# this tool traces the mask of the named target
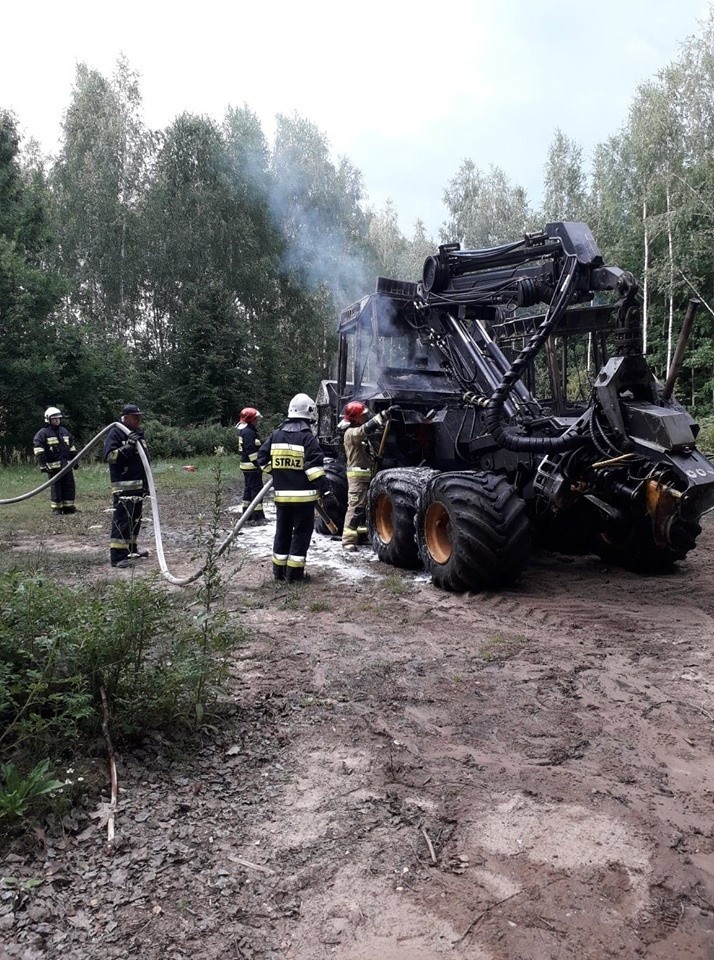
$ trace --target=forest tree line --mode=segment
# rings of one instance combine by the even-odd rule
[[[526,191],[497,167],[465,158],[443,189],[447,216],[436,238],[417,220],[411,236],[402,234],[396,206],[389,200],[381,210],[371,208],[360,172],[346,157],[333,161],[327,137],[309,120],[298,115],[278,117],[271,143],[250,107],[230,108],[221,123],[185,112],[162,131],[148,130],[143,121],[139,77],[121,57],[111,78],[80,64],[63,121],[58,155],[46,159],[34,143],[19,142],[20,119],[0,107],[0,447],[4,454],[27,446],[47,403],[61,405],[82,442],[111,420],[126,400],[138,401],[154,421],[169,425],[230,424],[246,402],[276,416],[296,390],[314,391],[334,362],[338,310],[373,289],[376,275],[419,280],[424,258],[441,242],[459,241],[465,247],[486,247],[513,239],[554,219],[587,221],[608,261],[641,278],[647,354],[659,376],[664,376],[689,297],[703,301],[677,392],[699,416],[711,414],[714,403],[714,22],[712,14],[669,66],[637,90],[624,125],[586,159],[578,143],[556,128],[545,162],[541,205],[532,206]]]

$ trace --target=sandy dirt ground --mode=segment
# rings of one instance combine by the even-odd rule
[[[65,818],[64,834],[5,856],[0,872],[17,880],[42,879],[33,889],[7,888],[0,896],[0,956],[33,960],[47,957],[236,960],[434,960],[445,957],[479,960],[598,960],[614,957],[714,959],[714,581],[714,523],[708,522],[697,549],[673,576],[644,578],[605,566],[595,558],[537,554],[518,587],[499,594],[446,594],[435,589],[424,576],[384,567],[367,552],[345,558],[338,543],[316,536],[309,560],[313,581],[302,589],[274,586],[269,565],[271,526],[252,530],[241,538],[242,564],[231,581],[231,612],[253,637],[232,659],[231,715],[222,729],[208,732],[192,756],[176,755],[169,743],[156,739],[119,758],[120,799],[115,850],[107,853],[100,804]],[[175,573],[189,572],[177,535],[168,534],[166,551]]]

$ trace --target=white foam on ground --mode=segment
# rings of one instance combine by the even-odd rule
[[[360,547],[357,553],[348,553],[343,550],[340,540],[334,540],[328,535],[313,533],[307,557],[307,568],[316,567],[332,570],[343,580],[354,582],[366,579],[378,579],[379,574],[368,569],[367,565],[378,559],[369,546]],[[269,522],[264,525],[254,526],[249,521],[236,538],[234,550],[244,551],[251,556],[271,556],[274,532],[275,509],[272,503],[264,504],[265,517]],[[238,514],[241,508],[237,506],[228,508],[227,513]]]

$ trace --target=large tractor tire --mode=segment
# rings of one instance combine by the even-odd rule
[[[334,499],[331,506],[327,511],[330,518],[337,526],[337,532],[341,534],[347,509],[347,502],[348,484],[345,466],[339,461],[326,458],[324,464],[325,474],[334,495]],[[328,535],[332,533],[326,525],[324,520],[316,512],[315,521],[315,531],[320,534]]]
[[[415,530],[415,520],[420,497],[428,482],[437,472],[428,468],[416,467],[391,469],[380,472],[373,480],[368,491],[367,510],[367,522],[373,549],[380,560],[391,565],[412,570],[421,565]]]
[[[600,533],[595,546],[596,552],[605,562],[625,568],[634,572],[655,574],[668,572],[695,547],[697,538],[701,532],[701,525],[696,521],[676,517],[672,519],[668,535],[668,545],[660,545],[655,540],[651,522],[647,516],[632,521],[626,528],[613,526]]]
[[[527,516],[525,503],[515,488],[503,476],[482,472],[441,473],[429,482],[422,496],[417,518],[417,539],[423,564],[437,586],[450,591],[497,589],[511,583],[517,579],[526,563],[531,549],[531,525]]]

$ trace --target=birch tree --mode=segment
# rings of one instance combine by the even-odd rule
[[[544,196],[542,208],[542,221],[580,221],[584,219],[586,210],[586,177],[583,167],[582,148],[557,128],[549,148],[544,172]]]
[[[476,167],[472,160],[466,159],[461,164],[456,174],[448,184],[444,192],[444,199],[449,215],[441,230],[442,242],[459,241],[464,248],[490,247],[519,238],[529,229],[533,221],[533,216],[524,187],[513,184],[501,168],[492,165],[486,174]]]
[[[141,319],[139,257],[142,244],[138,226],[151,149],[151,139],[142,122],[138,77],[124,58],[119,58],[111,81],[81,63],[77,68],[74,88],[62,125],[63,137],[59,155],[52,174],[55,228],[58,236],[59,265],[73,280],[67,303],[67,313],[85,322],[100,339],[110,334],[123,337],[136,331]]]

